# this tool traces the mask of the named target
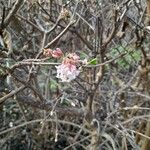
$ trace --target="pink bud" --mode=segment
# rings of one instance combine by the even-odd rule
[[[52,57],[56,58],[60,58],[63,54],[62,50],[58,48],[55,48],[57,49],[52,52]]]
[[[71,53],[67,55],[68,56],[64,58],[63,62],[64,64],[68,64],[77,65],[78,62],[79,64],[80,57],[75,53]]]
[[[50,49],[44,49],[43,52],[43,56],[44,54],[47,58],[48,57],[52,56],[52,50]]]
[[[75,53],[72,53],[68,54],[68,56],[69,58],[75,60],[73,61],[77,61],[81,58]]]

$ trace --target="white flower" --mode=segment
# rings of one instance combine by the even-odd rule
[[[64,82],[69,82],[74,79],[77,77],[75,76],[78,76],[80,72],[76,67],[76,65],[68,63],[62,63],[61,65],[57,66],[56,65],[57,71],[57,76],[56,77],[61,79],[63,83]]]

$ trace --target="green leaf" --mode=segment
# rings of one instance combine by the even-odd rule
[[[92,60],[87,63],[91,65],[96,65],[98,63],[97,58],[96,58],[92,59]]]

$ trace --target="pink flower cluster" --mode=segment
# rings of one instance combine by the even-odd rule
[[[57,48],[55,49],[57,50],[45,49],[44,48],[43,55],[45,55],[47,57],[59,58],[63,56],[63,53],[61,49]]]
[[[56,65],[57,71],[57,75],[56,77],[61,79],[63,83],[64,82],[69,82],[74,79],[78,76],[80,72],[77,68],[76,65],[78,64],[79,60],[79,56],[74,53],[70,54],[68,54],[64,59],[61,65],[57,66]]]
[[[62,62],[61,65],[57,66],[56,67],[57,71],[57,75],[56,77],[61,79],[63,83],[64,82],[69,82],[74,79],[78,76],[80,72],[77,68],[77,65],[80,61],[80,57],[75,53],[71,53],[69,54],[65,57],[64,57]],[[63,53],[61,49],[57,48],[55,49],[57,50],[45,49],[44,50],[43,55],[45,55],[47,57],[59,58],[63,56]]]

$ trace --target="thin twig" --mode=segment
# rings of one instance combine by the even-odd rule
[[[0,99],[0,103],[2,103],[9,98],[13,96],[19,92],[26,88],[26,86],[24,85],[20,86],[22,87],[17,88],[17,89],[12,91],[8,94],[4,96],[1,98]]]
[[[21,6],[24,2],[24,0],[17,0],[9,13],[6,17],[4,21],[3,28],[6,28],[13,18],[13,17],[17,12]]]
[[[44,120],[42,119],[36,119],[38,120],[34,120],[23,123],[17,126],[15,126],[13,127],[0,132],[0,135],[2,135],[17,129],[25,126],[30,124],[39,123],[40,123]],[[84,129],[82,130],[88,133],[92,133],[88,130],[89,129],[83,128],[79,125],[72,122],[65,121],[63,120],[59,120],[58,118],[57,122],[58,120],[58,123],[66,124],[74,126],[80,128]],[[57,120],[55,119],[47,119],[46,122],[54,122]]]

